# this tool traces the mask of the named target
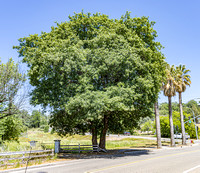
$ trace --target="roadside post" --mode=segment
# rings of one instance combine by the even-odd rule
[[[36,142],[38,141],[29,141],[31,147],[35,147],[36,146]]]
[[[60,141],[62,140],[54,140],[55,144],[54,142],[54,151],[55,153],[59,153],[60,149]]]

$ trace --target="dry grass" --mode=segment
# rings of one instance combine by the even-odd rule
[[[13,142],[5,142],[4,146],[0,148],[0,152],[19,151],[21,151],[30,150],[30,146],[29,141],[37,141],[37,146],[32,148],[33,150],[42,149],[53,149],[54,147],[54,140],[57,139],[61,140],[61,144],[65,145],[69,144],[68,145],[72,144],[76,145],[80,143],[82,145],[91,145],[91,135],[76,135],[61,137],[56,134],[46,133],[42,132],[37,129],[33,129],[28,131],[28,134],[24,135],[19,138],[19,142],[11,141]],[[119,149],[125,149],[144,148],[156,148],[156,141],[154,140],[143,139],[137,138],[127,138],[121,139],[120,137],[116,137],[108,136],[107,139],[106,144],[106,148],[111,152],[107,152],[112,154],[112,151],[116,151]],[[58,157],[53,157],[53,160],[52,158],[46,159],[33,160],[29,163],[29,167],[31,165],[35,165],[57,161],[61,161],[56,158]],[[21,167],[26,166],[23,164],[19,164],[17,160],[15,165],[9,168]],[[5,166],[6,167],[0,167],[0,170],[4,169],[8,169],[9,167]],[[163,143],[163,145],[169,145],[169,143]]]
[[[0,152],[17,151],[21,151],[30,150],[30,146],[29,141],[37,141],[36,145],[37,146],[33,148],[34,150],[39,149],[53,149],[54,147],[54,140],[57,139],[61,140],[61,144],[66,145],[76,145],[80,143],[82,145],[91,145],[91,135],[75,135],[69,136],[71,135],[66,135],[65,137],[61,137],[54,133],[54,134],[49,133],[45,133],[36,129],[30,129],[27,134],[19,138],[19,142],[12,141],[10,142],[5,142],[4,146],[0,148]],[[108,136],[107,139],[106,144],[106,148],[109,149],[113,149],[134,148],[143,148],[156,147],[156,141],[154,140],[130,138],[126,138],[122,139],[118,137],[116,137]],[[166,145],[170,145],[167,143],[163,144]]]

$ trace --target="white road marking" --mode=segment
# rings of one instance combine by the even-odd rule
[[[183,172],[184,173],[188,173],[200,167],[200,165],[199,165],[195,167],[194,167]]]
[[[85,161],[82,160],[73,160],[75,161],[70,161],[68,162],[73,162],[68,164],[69,163],[67,163],[56,165],[53,166],[49,165],[43,167],[43,166],[36,168],[32,168],[28,167],[27,172],[32,171],[46,169],[51,168],[62,167],[63,166],[76,164],[76,163],[81,161],[81,163]],[[12,171],[12,173],[24,173],[25,168],[22,170],[16,171]]]
[[[27,169],[27,172],[37,170],[41,170],[43,168],[43,169],[48,168],[52,168],[65,166],[67,165],[56,165],[54,166],[44,167],[37,168]],[[24,173],[25,168],[24,170],[16,171],[12,172],[15,173]]]

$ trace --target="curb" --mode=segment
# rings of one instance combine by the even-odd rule
[[[76,161],[74,160],[70,160],[66,161],[62,161],[50,163],[42,164],[38,165],[28,166],[27,170],[30,169],[34,168],[38,168],[48,166],[58,165],[62,165],[66,163],[68,163],[72,161]],[[20,168],[10,169],[1,171],[0,169],[0,173],[8,173],[17,171],[21,171],[25,170],[26,167],[22,167]]]

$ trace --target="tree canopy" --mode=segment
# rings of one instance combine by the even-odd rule
[[[19,39],[20,45],[15,47],[23,58],[23,62],[28,64],[29,69],[28,74],[31,85],[35,86],[31,95],[33,104],[40,104],[44,107],[49,106],[52,110],[51,125],[61,134],[65,134],[71,132],[84,132],[90,129],[95,135],[100,134],[102,141],[105,141],[105,134],[108,129],[112,131],[122,131],[137,124],[140,117],[145,117],[151,114],[151,109],[157,98],[161,85],[161,80],[163,76],[165,67],[164,57],[160,51],[161,44],[155,41],[157,34],[153,28],[154,22],[150,22],[147,17],[140,17],[132,18],[128,12],[119,19],[109,19],[108,15],[98,14],[85,14],[82,12],[69,17],[69,21],[59,24],[55,27],[52,27],[49,33],[44,32]],[[105,142],[101,147],[105,148]]]

